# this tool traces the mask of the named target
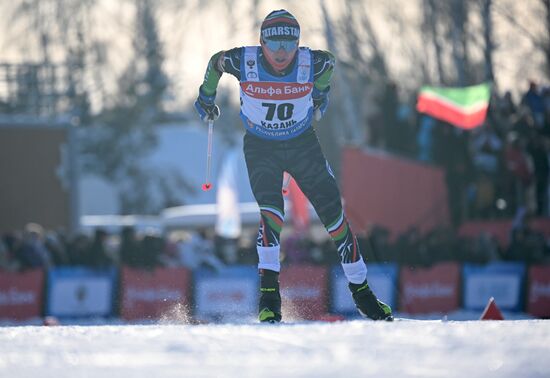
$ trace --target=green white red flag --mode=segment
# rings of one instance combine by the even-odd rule
[[[478,85],[459,88],[447,88],[427,86],[423,86],[419,93],[416,107],[419,112],[427,114],[435,118],[449,123],[457,127],[464,129],[472,129],[482,125],[486,118],[490,97],[491,87],[489,83],[484,83]]]

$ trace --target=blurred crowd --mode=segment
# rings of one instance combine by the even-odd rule
[[[395,262],[406,265],[428,265],[442,261],[482,263],[499,260],[514,260],[535,263],[550,262],[550,245],[545,235],[530,228],[527,218],[549,216],[550,87],[541,87],[532,82],[516,104],[510,92],[491,98],[487,119],[483,126],[467,132],[413,111],[414,106],[400,103],[397,86],[390,82],[380,99],[380,112],[368,121],[370,144],[408,158],[440,166],[445,170],[453,225],[422,234],[414,227],[401,235],[392,237],[388,230],[376,225],[357,235],[364,258],[372,262]],[[81,234],[69,238],[65,233],[44,230],[39,224],[30,223],[21,231],[5,233],[0,237],[0,271],[19,271],[40,267],[71,266],[105,267],[122,265],[150,270],[160,266],[181,266],[194,270],[203,266],[217,271],[227,265],[240,264],[256,264],[255,233],[246,234],[236,241],[214,236],[213,230],[189,230],[167,236],[151,232],[138,232],[132,227],[125,227],[115,233],[98,228],[91,235]],[[306,234],[291,234],[283,238],[282,253],[283,263],[337,264],[339,259],[333,243],[328,237],[320,241]],[[504,247],[490,234],[481,234],[474,238],[466,238],[457,234],[458,225],[471,219],[515,218],[508,242]]]
[[[125,227],[115,233],[109,233],[99,227],[92,235],[80,234],[68,239],[62,232],[45,231],[39,224],[29,223],[21,233],[5,233],[0,240],[0,271],[19,272],[31,269],[73,266],[84,266],[98,269],[113,266],[124,266],[150,270],[160,267],[185,267],[191,270],[202,268],[218,271],[229,265],[256,265],[257,261],[255,232],[244,233],[239,239],[225,239],[215,236],[212,229],[188,230],[165,236],[150,232],[137,233],[134,227]],[[483,264],[494,261],[522,261],[529,264],[550,263],[550,248],[545,235],[530,228],[525,220],[515,222],[510,232],[509,243],[504,247],[491,235],[483,233],[474,238],[459,236],[452,227],[439,228],[423,235],[415,227],[393,239],[387,229],[377,226],[357,235],[362,254],[368,262],[391,262],[411,266],[429,266],[437,262],[451,261]],[[319,239],[308,233],[290,233],[282,239],[282,264],[301,264],[338,265],[339,258],[333,242],[327,237]]]
[[[512,218],[522,207],[535,216],[549,216],[548,188],[550,140],[550,86],[542,87],[531,81],[527,90],[516,103],[511,92],[507,92],[500,96],[493,90],[486,121],[482,127],[467,131],[414,111],[414,105],[400,102],[397,85],[389,83],[380,99],[380,112],[368,120],[372,145],[412,159],[440,166],[445,170],[449,194],[449,202],[453,223],[457,225],[468,219]]]
[[[102,228],[96,228],[91,235],[82,233],[70,238],[63,232],[46,230],[39,224],[29,222],[22,231],[4,233],[0,239],[0,271],[24,271],[29,269],[68,266],[85,266],[95,268],[102,268],[112,266],[125,266],[144,269],[153,269],[157,267],[185,267],[193,270],[203,267],[219,270],[230,264],[256,264],[255,238],[242,238],[242,240],[224,240],[215,237],[211,229],[180,231],[168,237],[152,231],[138,232],[132,226],[124,227],[118,232],[108,232]]]

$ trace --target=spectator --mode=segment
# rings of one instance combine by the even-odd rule
[[[469,254],[468,259],[469,262],[480,264],[486,264],[490,262],[500,260],[501,256],[500,249],[496,240],[493,236],[486,232],[482,232],[474,241]]]
[[[501,101],[500,102],[500,107],[499,112],[502,117],[506,119],[510,119],[511,120],[516,115],[517,109],[513,99],[512,94],[510,91],[506,91]]]
[[[498,174],[500,161],[499,158],[503,148],[503,142],[492,124],[489,123],[475,130],[473,135],[472,146],[473,159],[475,167],[481,172],[492,177]]]
[[[180,266],[179,262],[178,247],[177,242],[169,239],[164,241],[164,247],[162,250],[158,259],[159,264],[165,267],[176,267]]]
[[[425,250],[422,246],[420,233],[416,227],[410,227],[407,231],[400,235],[399,235],[395,244],[395,248],[397,252],[397,261],[402,265],[413,266],[424,265],[425,261],[424,254]]]
[[[54,266],[62,266],[69,265],[70,261],[67,252],[65,244],[61,242],[58,234],[54,232],[47,232],[44,243],[46,247],[50,253],[51,261]]]
[[[399,127],[400,136],[397,140],[397,151],[410,158],[415,158],[417,155],[417,144],[410,142],[415,140],[417,132],[416,127],[416,118],[417,114],[414,110],[414,107],[409,104],[400,104],[397,114],[397,120]]]
[[[545,87],[542,94],[544,103],[545,121],[543,132],[546,137],[550,137],[550,86],[546,86],[548,87]]]
[[[140,265],[141,246],[136,234],[135,227],[127,226],[122,229],[120,237],[121,239],[119,247],[119,256],[122,264],[133,267],[136,267]]]
[[[202,229],[193,233],[187,241],[181,240],[178,245],[181,264],[186,267],[192,270],[195,270],[201,267],[206,267],[219,272],[225,266],[215,254],[213,242],[207,237],[206,230]]]
[[[421,115],[420,122],[419,131],[416,139],[418,147],[418,160],[424,162],[428,163],[433,162],[434,158],[434,138],[433,134],[437,121],[433,118],[427,115]]]
[[[222,260],[224,264],[232,265],[237,263],[239,259],[238,250],[238,239],[233,238],[229,238],[216,235],[215,240],[215,247],[216,255]]]
[[[362,235],[357,239],[364,257],[367,261],[376,262],[385,262],[394,260],[392,249],[389,242],[389,237],[390,235],[389,230],[384,227],[377,225],[372,225],[367,235]]]
[[[77,234],[68,244],[67,250],[68,252],[68,259],[70,265],[87,265],[87,257],[90,245],[90,241],[88,237],[84,234]]]
[[[542,130],[544,123],[545,110],[543,97],[542,97],[537,84],[533,80],[529,84],[529,89],[524,95],[522,99],[521,103],[529,108],[535,122],[535,125],[538,130]]]
[[[95,230],[93,240],[87,252],[85,260],[85,265],[92,267],[101,268],[109,267],[114,264],[114,259],[109,253],[107,247],[107,241],[108,235],[106,231],[100,228]]]
[[[529,157],[525,151],[526,141],[523,139],[515,132],[510,132],[507,137],[507,141],[505,149],[505,166],[510,178],[509,184],[516,208],[519,206],[527,206],[528,191],[533,181],[533,173]]]
[[[163,239],[159,236],[152,233],[148,233],[143,237],[142,242],[141,248],[137,250],[141,252],[138,264],[141,268],[149,269],[153,269],[160,265],[160,257],[163,252],[164,248],[164,243]]]
[[[456,248],[454,236],[450,228],[441,226],[434,229],[426,236],[425,241],[428,256],[431,263],[435,263],[443,261],[449,261],[453,260],[456,254],[455,249]]]
[[[392,80],[386,84],[383,96],[381,102],[381,107],[383,124],[384,138],[388,150],[395,152],[399,152],[399,141],[403,136],[399,128],[397,116],[399,106],[398,91],[397,86]]]
[[[256,250],[256,234],[250,235],[243,234],[238,240],[237,245],[238,263],[245,265],[257,265],[258,261]]]
[[[541,216],[548,216],[548,188],[550,169],[548,152],[550,142],[548,138],[536,135],[532,135],[528,143],[527,149],[532,159],[534,170],[534,176],[536,195],[536,215]]]
[[[4,242],[4,240],[0,239],[0,271],[15,272],[19,269],[19,265],[17,261],[15,261],[10,251],[7,246]]]
[[[47,268],[51,265],[50,255],[44,244],[44,231],[41,225],[34,223],[28,223],[25,227],[23,234],[23,239],[21,245],[15,252],[15,257],[22,269]]]
[[[512,239],[505,257],[509,260],[520,261],[524,261],[528,263],[538,263],[542,262],[548,253],[546,243],[545,245],[544,236],[539,232],[537,232],[526,226],[521,226],[512,230]]]

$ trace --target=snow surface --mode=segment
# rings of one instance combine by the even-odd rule
[[[246,324],[211,324],[199,325],[183,324],[72,326],[21,326],[0,328],[0,377],[99,377],[332,377],[550,377],[550,320],[468,321],[404,320],[391,323],[354,320],[333,323],[316,322],[286,323],[278,325]]]

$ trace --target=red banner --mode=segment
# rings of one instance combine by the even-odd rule
[[[342,168],[342,186],[346,212],[352,226],[355,231],[367,230],[373,224],[385,226],[391,233],[392,238],[415,226],[422,232],[450,223],[445,176],[443,169],[382,153],[351,148],[346,148],[343,153]]]
[[[43,297],[44,272],[41,270],[34,270],[21,273],[0,272],[0,319],[22,320],[41,316]]]
[[[289,187],[289,197],[292,204],[291,212],[292,216],[292,221],[294,229],[298,232],[303,233],[308,230],[310,221],[309,216],[309,202],[295,181],[294,178],[290,178]]]
[[[187,308],[190,298],[190,280],[191,276],[188,270],[184,268],[160,268],[153,271],[142,270],[123,267],[121,277],[121,317],[126,320],[147,319],[158,319],[164,316],[170,317],[183,316],[187,316]]]
[[[429,268],[418,268],[402,267],[400,274],[400,286],[399,305],[400,311],[408,313],[447,313],[458,309],[459,305],[460,267],[458,263],[442,263]]]
[[[295,318],[312,320],[321,318],[327,313],[328,293],[328,270],[326,267],[302,265],[296,265],[291,267],[283,267],[280,275],[281,293],[283,304],[283,317],[290,319]]]
[[[532,315],[539,317],[550,318],[550,266],[546,265],[547,266],[532,266],[529,270],[529,280],[528,295],[527,312]]]

